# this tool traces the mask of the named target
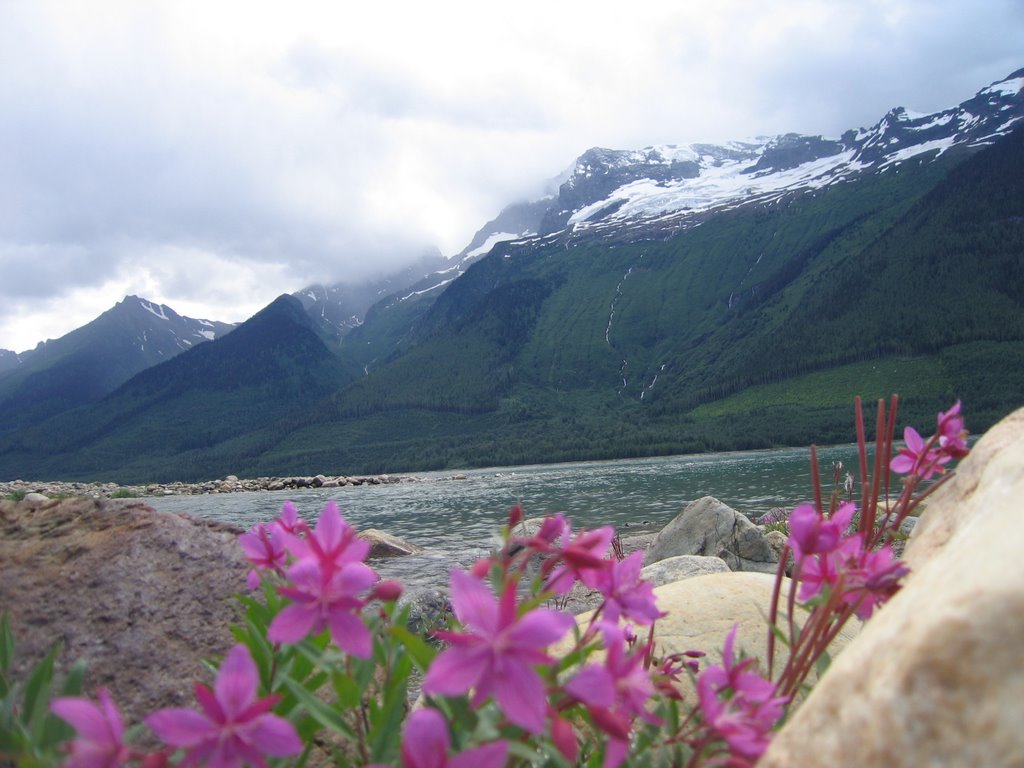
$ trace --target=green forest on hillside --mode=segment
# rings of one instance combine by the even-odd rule
[[[0,474],[13,477],[107,478],[125,482],[189,480],[227,475],[389,472],[848,442],[852,440],[852,400],[902,394],[901,421],[928,429],[936,413],[962,398],[969,428],[978,433],[1022,403],[1024,390],[1024,130],[969,158],[906,163],[889,171],[779,201],[721,213],[668,239],[620,243],[584,238],[500,249],[472,266],[437,298],[377,307],[335,352],[327,348],[299,309],[285,301],[226,336],[143,373],[99,404],[69,412],[17,433],[0,450]]]

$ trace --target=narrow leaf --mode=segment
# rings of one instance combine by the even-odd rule
[[[355,734],[351,727],[342,719],[339,712],[326,703],[322,701],[308,691],[300,683],[285,677],[284,682],[293,695],[298,699],[305,711],[322,726],[345,735],[350,739],[355,739]]]

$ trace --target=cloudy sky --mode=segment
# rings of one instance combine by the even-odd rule
[[[0,0],[0,348],[22,351],[81,326],[130,293],[168,304],[185,315],[231,321],[244,319],[279,294],[308,284],[368,276],[435,247],[452,256],[507,203],[541,196],[546,183],[589,147],[636,148],[659,143],[711,142],[792,131],[837,137],[844,129],[873,124],[893,105],[927,113],[954,105],[1024,65],[1024,4],[1019,0],[737,0],[448,2],[280,2],[201,0]]]

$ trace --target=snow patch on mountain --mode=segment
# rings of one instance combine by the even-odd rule
[[[465,254],[463,261],[483,255],[489,252],[494,246],[500,242],[504,242],[521,238],[522,234],[503,232],[496,232],[489,235],[483,244]]]

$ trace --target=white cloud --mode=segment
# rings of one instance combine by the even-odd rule
[[[453,254],[506,203],[538,194],[543,184],[590,146],[637,147],[655,143],[712,141],[788,131],[832,134],[873,122],[897,103],[923,112],[950,106],[1018,67],[1024,8],[1015,0],[978,2],[903,0],[684,3],[660,0],[626,6],[605,2],[436,3],[288,3],[102,0],[82,4],[40,0],[0,4],[0,347],[22,349],[81,324],[115,303],[132,284],[183,312],[227,319],[220,311],[247,312],[309,282],[365,274],[417,255],[431,243]],[[205,274],[235,293],[214,295]]]

